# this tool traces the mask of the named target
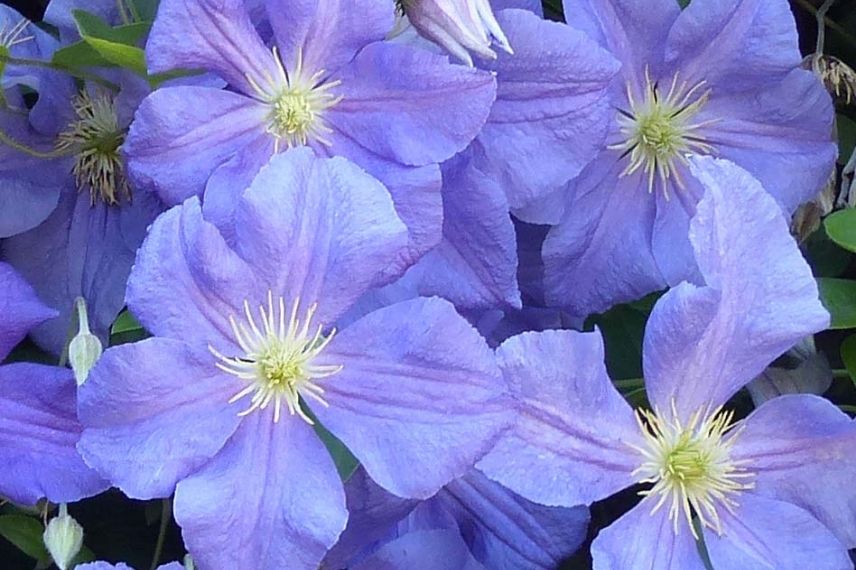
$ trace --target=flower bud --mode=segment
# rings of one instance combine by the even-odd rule
[[[84,383],[89,373],[103,352],[102,344],[98,337],[92,334],[89,328],[88,318],[85,301],[81,298],[77,298],[75,302],[78,318],[78,332],[71,341],[68,348],[68,358],[78,386]]]
[[[438,44],[467,65],[472,66],[473,62],[469,51],[488,59],[496,59],[497,55],[491,47],[493,41],[508,53],[513,53],[506,37],[494,16],[489,0],[397,0],[399,9],[422,35]]]
[[[72,561],[81,550],[83,542],[83,529],[79,523],[67,513],[67,508],[65,504],[60,504],[59,514],[49,522],[43,536],[44,543],[53,560],[60,570],[67,570],[70,566]]]

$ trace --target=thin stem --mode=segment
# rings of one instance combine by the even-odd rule
[[[813,68],[816,74],[820,74],[820,69],[819,65],[820,59],[824,51],[825,41],[825,31],[826,27],[825,22],[827,12],[836,0],[826,0],[817,11],[815,15],[817,22],[817,40],[815,52],[813,60]]]
[[[151,566],[151,570],[156,570],[159,564],[165,540],[167,530],[172,517],[172,509],[171,500],[168,498],[162,501],[161,521],[160,522],[159,533],[156,544]]]
[[[852,45],[856,46],[856,37],[849,33],[844,27],[827,17],[828,18],[824,18],[825,25],[840,35]],[[809,0],[795,0],[798,5],[811,14],[817,14],[819,10],[811,4]]]
[[[116,0],[116,5],[122,24],[126,25],[130,23],[129,16],[124,4],[123,0]]]
[[[613,382],[616,387],[620,389],[633,389],[645,386],[644,385],[644,378],[632,378],[630,379],[626,379],[616,380]]]
[[[831,370],[833,378],[845,378],[849,379],[851,377],[849,371],[845,369],[833,369]]]
[[[4,144],[18,151],[37,158],[49,159],[56,158],[68,155],[68,151],[57,151],[57,150],[46,152],[37,150],[17,141],[8,135],[1,131],[0,132],[0,143]]]
[[[856,406],[852,405],[848,405],[840,404],[842,405],[838,405],[838,406],[842,411],[856,414]]]
[[[6,64],[45,68],[59,71],[80,79],[96,83],[115,92],[120,90],[119,86],[94,74],[60,65],[50,62],[36,59],[12,57],[4,54],[0,54],[0,60]]]

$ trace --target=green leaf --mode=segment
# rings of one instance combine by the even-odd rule
[[[109,67],[113,65],[110,62],[100,55],[96,49],[82,40],[55,51],[52,58],[52,63],[57,66],[70,69],[76,68],[93,67]]]
[[[143,77],[147,76],[145,53],[137,45],[146,35],[150,29],[151,23],[147,21],[133,23],[115,27],[111,27],[98,16],[82,10],[73,10],[72,13],[83,41],[58,51],[62,64],[69,66],[94,65],[113,65],[132,70]],[[56,63],[57,54],[53,58]],[[67,51],[74,49],[74,53]]]
[[[135,331],[144,329],[142,326],[128,310],[123,310],[112,325],[111,334],[118,334]]]
[[[44,545],[42,536],[44,532],[44,528],[39,520],[30,517],[19,515],[0,516],[0,535],[6,539],[27,555],[39,561],[50,561],[50,556]]]
[[[826,231],[830,239],[842,247],[852,252],[856,252],[856,209],[846,209],[835,213],[827,217],[824,223]]]
[[[327,448],[333,459],[341,479],[346,482],[359,466],[359,462],[346,446],[316,420],[314,428],[316,432]]]
[[[819,278],[817,281],[820,293],[820,297],[823,304],[830,313],[832,319],[830,329],[847,329],[856,328],[856,281],[833,278]]]
[[[856,335],[851,335],[842,342],[840,349],[840,353],[842,361],[852,381],[856,386]]]
[[[825,226],[821,226],[818,230],[811,234],[804,244],[808,261],[816,277],[838,277],[846,271],[852,260],[852,254],[830,239]]]

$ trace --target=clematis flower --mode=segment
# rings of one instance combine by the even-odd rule
[[[322,566],[331,570],[343,568],[378,568],[370,562],[392,550],[404,550],[400,545],[427,540],[407,537],[415,533],[422,537],[424,532],[445,531],[437,536],[450,549],[468,552],[479,566],[493,570],[552,570],[577,549],[586,536],[589,514],[585,507],[564,508],[546,507],[529,502],[488,479],[475,469],[447,485],[433,497],[424,501],[402,499],[388,493],[374,483],[361,468],[346,481],[345,487],[350,518],[341,538],[325,558]],[[419,559],[412,551],[408,558],[416,564],[438,564],[441,556],[431,555]],[[453,566],[454,556],[441,562],[456,570],[464,565]],[[394,568],[410,568],[399,563]]]
[[[497,59],[497,54],[491,47],[495,42],[505,53],[514,54],[513,50],[495,17],[490,2],[485,0],[397,0],[397,9],[424,37],[438,44],[462,62],[472,67],[473,63],[470,51],[485,59]]]
[[[604,143],[612,113],[609,101],[609,86],[619,67],[614,58],[583,33],[561,23],[542,19],[540,2],[509,0],[497,4],[497,19],[514,47],[514,55],[500,53],[496,60],[476,64],[497,76],[497,96],[485,125],[467,151],[443,164],[443,241],[420,262],[424,279],[419,288],[423,293],[441,295],[468,309],[520,308],[522,299],[517,280],[518,260],[514,226],[508,212],[528,219],[530,207],[566,184],[595,157]]]
[[[76,415],[76,383],[69,369],[22,362],[0,365],[0,462],[4,467],[0,485],[0,495],[20,504],[34,505],[43,498],[55,503],[76,501],[105,490],[108,485],[84,463],[75,448],[82,429]],[[39,301],[34,290],[7,264],[0,263],[0,349],[0,361],[6,358],[13,347],[20,342],[32,327],[54,316],[54,312]]]
[[[86,299],[93,331],[106,344],[111,324],[124,305],[125,286],[133,259],[148,226],[163,208],[154,195],[137,191],[128,180],[120,151],[136,107],[150,90],[146,81],[126,71],[98,68],[97,72],[116,86],[115,90],[88,80],[80,90],[70,77],[48,70],[41,79],[38,104],[26,115],[0,125],[5,135],[23,146],[25,151],[0,145],[0,152],[9,154],[8,178],[24,181],[0,187],[0,200],[8,201],[9,230],[0,235],[14,236],[0,244],[0,256],[10,263],[35,287],[42,301],[59,311],[59,318],[49,320],[32,331],[33,341],[52,353],[60,354],[68,342],[75,297]],[[54,41],[40,56],[48,60],[54,51],[77,38],[70,10],[87,9],[111,24],[121,24],[116,1],[52,0],[45,19],[60,30],[63,42]]]
[[[56,83],[51,89],[66,91],[64,99],[54,92],[51,106],[33,110],[35,117],[31,122],[41,125],[41,133],[25,125],[20,128],[20,141],[32,148],[52,150],[39,163],[17,151],[16,173],[35,168],[41,177],[52,181],[59,193],[59,201],[45,220],[32,229],[13,236],[0,244],[0,256],[11,264],[35,287],[42,301],[59,311],[60,317],[47,321],[32,331],[33,339],[46,350],[59,354],[67,343],[75,297],[83,297],[87,302],[93,331],[106,345],[110,326],[124,305],[125,286],[133,259],[148,226],[163,208],[154,195],[134,191],[125,175],[124,162],[119,152],[134,110],[148,89],[140,79],[126,74],[115,74],[120,88],[118,94],[91,84],[76,93],[70,84]],[[25,200],[15,206],[15,212],[27,204]]]
[[[76,570],[135,570],[124,563],[113,564],[102,561],[96,561],[75,566]],[[158,570],[185,570],[184,566],[177,562],[172,562],[158,567]]]
[[[811,72],[799,68],[801,60],[793,16],[786,0],[731,0],[692,3],[682,11],[673,0],[564,0],[569,24],[586,32],[623,64],[612,90],[610,134],[598,157],[572,183],[535,209],[544,222],[556,223],[544,245],[547,301],[580,317],[679,283],[696,272],[687,236],[688,223],[704,191],[687,166],[687,154],[707,155],[729,159],[756,177],[788,215],[823,188],[834,166],[836,147],[832,140],[833,109],[829,95]]]
[[[274,158],[240,197],[233,222],[235,242],[229,246],[219,228],[205,218],[196,196],[157,218],[140,252],[128,285],[127,305],[155,338],[107,349],[81,389],[80,415],[86,429],[79,447],[85,459],[131,497],[165,497],[175,492],[175,515],[194,560],[205,568],[316,568],[345,526],[347,516],[343,487],[331,458],[311,425],[317,421],[342,441],[383,489],[403,497],[426,498],[465,472],[485,453],[508,419],[505,389],[488,345],[448,302],[436,298],[410,300],[377,310],[337,330],[337,321],[407,246],[407,233],[384,186],[344,158],[321,159],[309,149],[293,149]]]
[[[687,570],[704,569],[695,541],[702,538],[714,568],[725,570],[753,567],[838,569],[853,568],[846,550],[856,545],[856,497],[851,483],[856,464],[848,451],[856,442],[854,421],[829,402],[815,395],[786,395],[769,400],[744,419],[734,422],[734,413],[723,407],[730,397],[803,336],[826,328],[830,318],[818,300],[816,284],[790,235],[779,205],[743,170],[726,161],[694,157],[689,167],[707,190],[690,225],[690,239],[705,284],[682,283],[661,297],[651,314],[644,340],[644,372],[651,409],[634,412],[609,381],[603,362],[603,345],[599,334],[558,331],[522,334],[507,341],[497,350],[500,365],[519,401],[518,422],[476,467],[529,500],[551,505],[588,504],[635,484],[645,485],[640,503],[596,537],[592,549],[596,569],[640,568]]]
[[[393,4],[387,0],[267,0],[267,15],[274,36],[271,50],[265,45],[253,25],[242,0],[163,0],[146,49],[151,71],[158,72],[179,68],[209,70],[228,82],[230,90],[198,87],[162,88],[147,98],[138,112],[125,147],[132,179],[141,187],[153,189],[169,205],[205,191],[204,207],[210,219],[229,220],[239,193],[273,154],[305,145],[321,156],[343,156],[360,165],[389,188],[398,212],[410,231],[411,245],[387,271],[396,275],[439,241],[442,215],[439,163],[465,148],[483,125],[495,95],[495,81],[490,74],[449,64],[447,58],[382,40],[393,24]]]

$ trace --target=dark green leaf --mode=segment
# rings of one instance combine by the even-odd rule
[[[845,329],[856,328],[856,281],[831,278],[817,278],[822,302],[831,315],[832,321],[830,329]]]
[[[111,27],[98,16],[82,10],[73,10],[73,15],[84,43],[97,53],[104,62],[131,70],[142,76],[147,75],[144,51],[136,46],[146,35],[150,28],[150,22],[138,22],[115,27]],[[73,55],[86,56],[88,60],[92,60],[92,53],[82,51]],[[66,64],[81,65],[74,59],[68,60],[68,54],[64,54]]]
[[[318,435],[327,448],[333,459],[342,480],[347,481],[359,465],[358,461],[344,444],[318,422],[316,421],[315,426],[315,430]]]
[[[846,271],[852,260],[852,255],[829,238],[825,227],[821,226],[818,230],[811,234],[804,244],[809,262],[816,277],[837,277]]]
[[[836,120],[837,126],[839,146],[839,156],[838,161],[842,164],[846,163],[856,147],[856,123],[846,115],[839,113]]]
[[[21,515],[6,515],[0,517],[0,535],[6,539],[27,555],[39,561],[50,561],[50,556],[45,547],[43,541],[44,528],[39,520]]]
[[[846,210],[838,211],[826,218],[824,222],[826,231],[831,240],[849,251],[856,252],[856,209],[848,209]]]
[[[143,328],[133,315],[127,310],[123,310],[112,325],[111,334],[117,334],[139,330]]]

